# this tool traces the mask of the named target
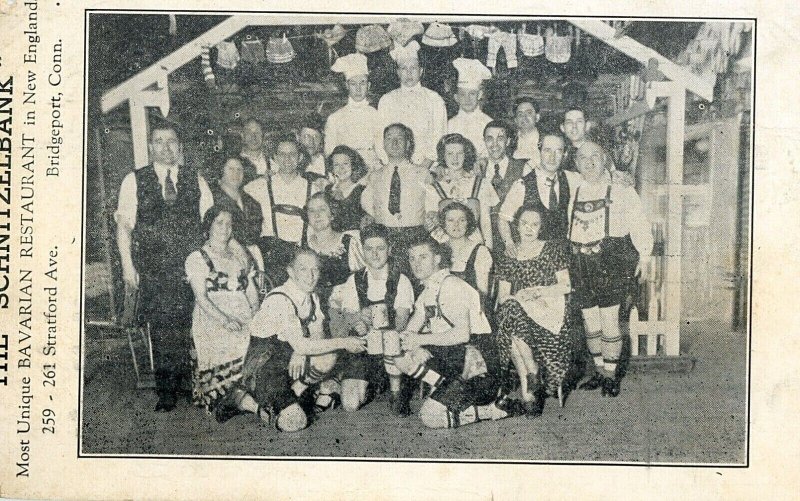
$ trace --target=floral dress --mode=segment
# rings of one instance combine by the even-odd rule
[[[236,385],[241,377],[243,360],[248,348],[250,337],[247,325],[253,316],[246,292],[255,269],[252,260],[244,249],[228,259],[215,256],[213,260],[204,248],[189,255],[186,261],[187,277],[204,278],[208,299],[226,315],[239,321],[243,327],[240,331],[230,331],[215,318],[204,311],[199,305],[195,305],[191,332],[197,357],[197,365],[194,376],[193,402],[210,412]]]
[[[549,330],[533,320],[516,299],[508,299],[500,306],[496,314],[500,352],[508,359],[501,361],[503,367],[507,367],[510,359],[512,337],[518,338],[525,342],[531,349],[534,359],[540,367],[546,390],[551,395],[556,395],[558,388],[565,380],[569,370],[573,343],[571,334],[574,324],[567,313],[570,309],[568,304],[564,306],[563,322],[557,332]],[[565,243],[559,240],[547,241],[537,257],[521,261],[512,258],[502,257],[496,264],[497,279],[511,283],[511,295],[525,288],[539,286],[549,286],[557,284],[556,273],[568,268],[569,256]]]

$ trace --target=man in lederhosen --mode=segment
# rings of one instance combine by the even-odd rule
[[[408,251],[412,270],[416,278],[424,284],[424,289],[416,300],[414,313],[401,337],[403,354],[395,357],[395,366],[405,374],[427,384],[431,390],[418,413],[423,423],[429,428],[451,428],[488,419],[496,420],[510,416],[511,412],[498,401],[499,388],[497,353],[491,328],[481,306],[478,292],[461,279],[449,272],[449,248],[430,237],[412,244]]]
[[[288,134],[278,139],[274,156],[269,163],[276,171],[253,180],[244,187],[244,191],[259,202],[263,215],[263,225],[258,245],[263,255],[266,271],[273,283],[283,283],[287,278],[284,265],[302,241],[306,227],[305,208],[307,201],[318,189],[315,184],[302,175],[300,168],[302,156],[301,146],[293,135]]]
[[[158,400],[154,410],[167,413],[175,408],[178,391],[184,379],[190,377],[189,334],[194,300],[190,286],[184,279],[184,264],[186,257],[202,243],[200,225],[202,217],[212,202],[212,195],[206,182],[192,166],[180,165],[182,149],[175,127],[162,122],[151,129],[148,150],[152,163],[126,175],[120,188],[118,206],[115,216],[117,223],[117,241],[121,259],[123,279],[128,290],[138,289],[143,322],[149,323]]]
[[[635,278],[647,272],[653,245],[653,236],[639,197],[633,187],[612,183],[608,169],[609,159],[607,153],[598,144],[586,141],[577,151],[576,160],[582,178],[570,207],[569,238],[574,260],[570,271],[577,301],[581,307],[586,328],[587,344],[599,371],[580,388],[589,390],[601,388],[603,395],[618,396],[620,389],[619,361],[622,349],[622,338],[619,322],[620,307]]]
[[[299,249],[285,263],[288,277],[285,283],[269,292],[249,325],[251,336],[243,371],[243,383],[258,403],[257,417],[265,421],[273,421],[280,431],[299,431],[308,425],[311,397],[316,397],[317,410],[323,410],[332,405],[330,393],[323,391],[319,384],[326,382],[341,350],[356,354],[364,350],[365,341],[358,337],[325,339],[323,328],[324,317],[317,294],[313,292],[319,279],[320,267],[317,255],[309,249]]]
[[[352,274],[345,283],[334,289],[331,302],[340,304],[342,314],[345,319],[343,327],[349,330],[337,335],[367,335],[369,330],[405,329],[414,303],[414,294],[410,280],[404,274],[391,271],[389,263],[391,250],[389,245],[388,228],[379,224],[372,224],[365,227],[360,233],[366,268]],[[358,409],[368,401],[370,393],[374,393],[383,381],[384,373],[388,373],[390,392],[390,408],[397,415],[407,415],[408,410],[400,395],[401,389],[408,390],[408,385],[403,386],[400,372],[394,365],[393,357],[388,355],[374,355],[361,353],[347,356],[344,362],[342,381],[342,404],[345,410],[353,411]]]

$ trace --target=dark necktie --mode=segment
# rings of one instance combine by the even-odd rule
[[[165,201],[169,203],[174,203],[177,197],[177,193],[175,185],[172,180],[171,175],[171,169],[168,169],[167,174],[165,180]]]
[[[553,211],[557,209],[558,203],[557,196],[555,188],[555,179],[546,178],[545,182],[549,187],[549,210]]]
[[[395,166],[390,185],[388,209],[390,214],[395,215],[400,213],[401,182],[398,170],[398,166]]]
[[[500,189],[501,185],[502,185],[503,179],[500,173],[500,165],[495,163],[494,168],[494,174],[491,181],[492,186],[494,187],[496,191]]]

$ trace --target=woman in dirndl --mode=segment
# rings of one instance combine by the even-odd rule
[[[493,262],[491,253],[487,246],[468,237],[476,230],[477,223],[473,212],[461,202],[453,201],[444,208],[439,214],[440,224],[448,238],[447,245],[452,249],[452,261],[450,269],[451,273],[461,278],[479,292],[482,304],[488,313],[491,308],[486,308],[489,295],[490,274]]]
[[[367,169],[363,160],[357,152],[348,146],[340,145],[335,147],[327,159],[326,166],[331,183],[324,189],[334,205],[333,209],[336,214],[334,225],[339,231],[360,230],[363,224],[366,213],[361,206],[361,195],[365,188]]]
[[[465,205],[473,212],[477,225],[467,236],[472,240],[485,243],[488,248],[492,248],[492,237],[490,213],[492,208],[501,202],[491,183],[486,181],[476,168],[476,151],[474,145],[461,134],[451,133],[442,137],[437,146],[438,161],[432,169],[436,175],[434,180],[426,189],[425,207],[426,215],[426,228],[439,242],[444,242],[449,238],[439,223],[439,214],[450,203],[458,201]]]
[[[333,225],[336,218],[333,210],[336,206],[328,194],[324,192],[319,192],[312,196],[307,203],[306,209],[308,221],[308,230],[305,245],[319,255],[320,263],[320,275],[317,287],[322,310],[327,316],[328,312],[328,303],[333,287],[344,283],[352,272],[364,268],[364,262],[358,232],[354,231],[343,232],[334,230]]]
[[[512,231],[518,250],[515,259],[504,256],[496,263],[499,308],[495,315],[501,354],[511,359],[519,376],[521,400],[528,416],[535,417],[541,415],[547,395],[557,396],[562,407],[565,396],[565,383],[570,366],[572,343],[571,332],[572,326],[567,313],[567,296],[571,289],[568,269],[569,255],[565,242],[558,240],[543,241],[538,238],[543,216],[536,208],[523,206],[515,213]]]
[[[206,212],[203,221],[203,229],[206,240],[201,248],[191,253],[186,259],[185,270],[195,296],[195,305],[192,322],[192,337],[197,358],[193,402],[213,414],[220,423],[243,411],[256,412],[258,405],[238,384],[250,338],[248,324],[258,306],[258,292],[254,280],[257,268],[251,253],[232,237],[233,219],[231,212],[218,206],[214,206]]]

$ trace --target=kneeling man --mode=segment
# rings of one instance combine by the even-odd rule
[[[400,336],[404,354],[395,358],[395,364],[403,373],[428,384],[431,390],[418,414],[428,428],[451,428],[487,419],[501,419],[509,416],[511,411],[496,405],[499,389],[491,372],[495,369],[490,351],[486,350],[486,359],[475,346],[490,345],[491,327],[482,309],[479,293],[461,279],[451,274],[447,268],[450,260],[449,248],[430,238],[413,244],[409,249],[410,266],[416,278],[425,285],[416,302],[414,313],[406,329]]]
[[[353,273],[345,283],[335,289],[330,304],[340,303],[345,320],[345,328],[350,331],[340,334],[366,336],[369,330],[403,330],[408,322],[414,302],[414,292],[410,281],[404,274],[392,270],[389,264],[390,253],[388,228],[380,224],[371,224],[360,232],[366,268]],[[381,356],[365,353],[349,354],[343,363],[342,388],[342,404],[345,410],[358,410],[368,399],[368,394],[374,392],[385,379],[384,371],[389,374],[392,409],[395,413],[403,413],[397,406],[401,384],[401,374],[394,364],[394,357],[385,353]]]
[[[307,426],[308,418],[302,402],[307,402],[312,387],[316,387],[325,380],[334,367],[339,349],[358,354],[365,349],[364,341],[357,337],[324,339],[323,330],[324,317],[319,305],[319,297],[313,292],[319,277],[320,267],[317,255],[312,250],[300,249],[288,264],[287,269],[289,277],[285,283],[269,292],[250,324],[251,339],[243,370],[243,380],[259,404],[258,414],[261,419],[268,420],[274,417],[277,428],[282,431],[299,431]],[[321,394],[317,399],[317,405],[326,406],[329,395]]]

